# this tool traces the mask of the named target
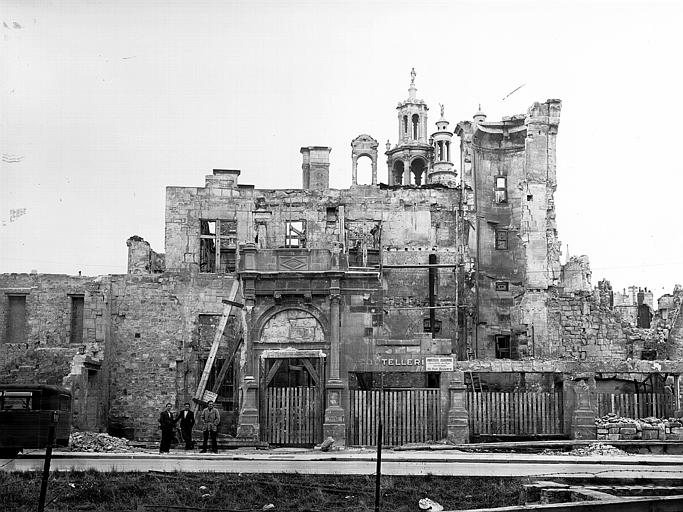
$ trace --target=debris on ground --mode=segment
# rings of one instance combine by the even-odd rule
[[[433,512],[440,512],[444,510],[442,505],[435,501],[428,498],[423,498],[419,500],[418,505],[420,510],[428,511]]]
[[[131,446],[128,439],[111,436],[105,433],[87,432],[72,432],[69,444],[71,451],[82,452],[129,452],[142,451],[138,448]]]
[[[596,442],[583,447],[579,447],[567,452],[559,450],[545,449],[539,454],[544,455],[558,455],[581,456],[606,455],[612,455],[621,456],[630,455],[630,454],[612,445]]]
[[[334,443],[334,439],[331,437],[327,437],[323,442],[321,445],[321,451],[325,452],[329,451],[332,446]]]

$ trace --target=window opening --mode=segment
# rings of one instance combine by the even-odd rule
[[[70,343],[81,344],[83,343],[83,331],[84,309],[84,296],[71,296],[71,318],[70,339]]]
[[[200,220],[200,272],[205,273],[220,273],[235,272],[237,265],[237,221],[227,219],[217,220]]]
[[[509,291],[509,282],[507,281],[497,281],[495,284],[495,290],[498,291]]]
[[[0,391],[0,410],[23,410],[28,411],[34,409],[34,403],[32,393],[31,391]]]
[[[495,189],[494,193],[495,195],[495,203],[498,204],[507,203],[507,178],[503,176],[496,176],[495,179]]]
[[[412,117],[412,119],[413,139],[418,139],[418,135],[419,117],[416,113]]]
[[[296,221],[286,221],[285,232],[285,247],[290,248],[302,248],[306,246],[305,225],[305,221],[298,220]]]
[[[510,335],[495,335],[495,341],[496,344],[495,349],[495,355],[497,359],[511,359]]]
[[[403,130],[404,134],[408,135],[408,117],[409,116],[405,115],[403,117],[403,124],[404,128]]]
[[[8,295],[9,304],[7,320],[7,341],[11,343],[26,343],[26,295]]]
[[[495,232],[495,250],[508,250],[508,231],[503,229],[497,229]]]
[[[423,320],[423,332],[428,333],[440,333],[441,331],[442,321],[440,320],[435,320],[433,330],[431,324],[431,320],[430,318],[426,318],[424,319]]]

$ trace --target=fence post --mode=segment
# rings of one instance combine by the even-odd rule
[[[448,387],[449,393],[449,405],[447,429],[447,437],[450,442],[458,444],[469,442],[469,416],[466,405],[466,387],[464,383],[464,375],[462,371],[455,371],[450,382]]]
[[[597,438],[597,428],[595,424],[596,414],[595,408],[596,406],[595,380],[594,375],[584,375],[573,381],[573,390],[576,397],[576,404],[571,419],[571,435],[572,439],[587,439],[589,440]]]

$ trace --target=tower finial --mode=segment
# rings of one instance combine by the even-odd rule
[[[416,77],[416,73],[414,67],[413,67],[410,74],[411,76],[411,85],[414,85],[415,77]]]
[[[445,118],[444,117],[444,104],[439,103],[440,109],[441,119]]]

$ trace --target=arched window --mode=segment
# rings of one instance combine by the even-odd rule
[[[408,117],[409,116],[405,115],[403,117],[403,130],[404,134],[408,135]]]
[[[415,113],[412,117],[412,123],[413,139],[417,140],[418,139],[418,135],[419,129],[418,131],[419,123],[419,116]]]

